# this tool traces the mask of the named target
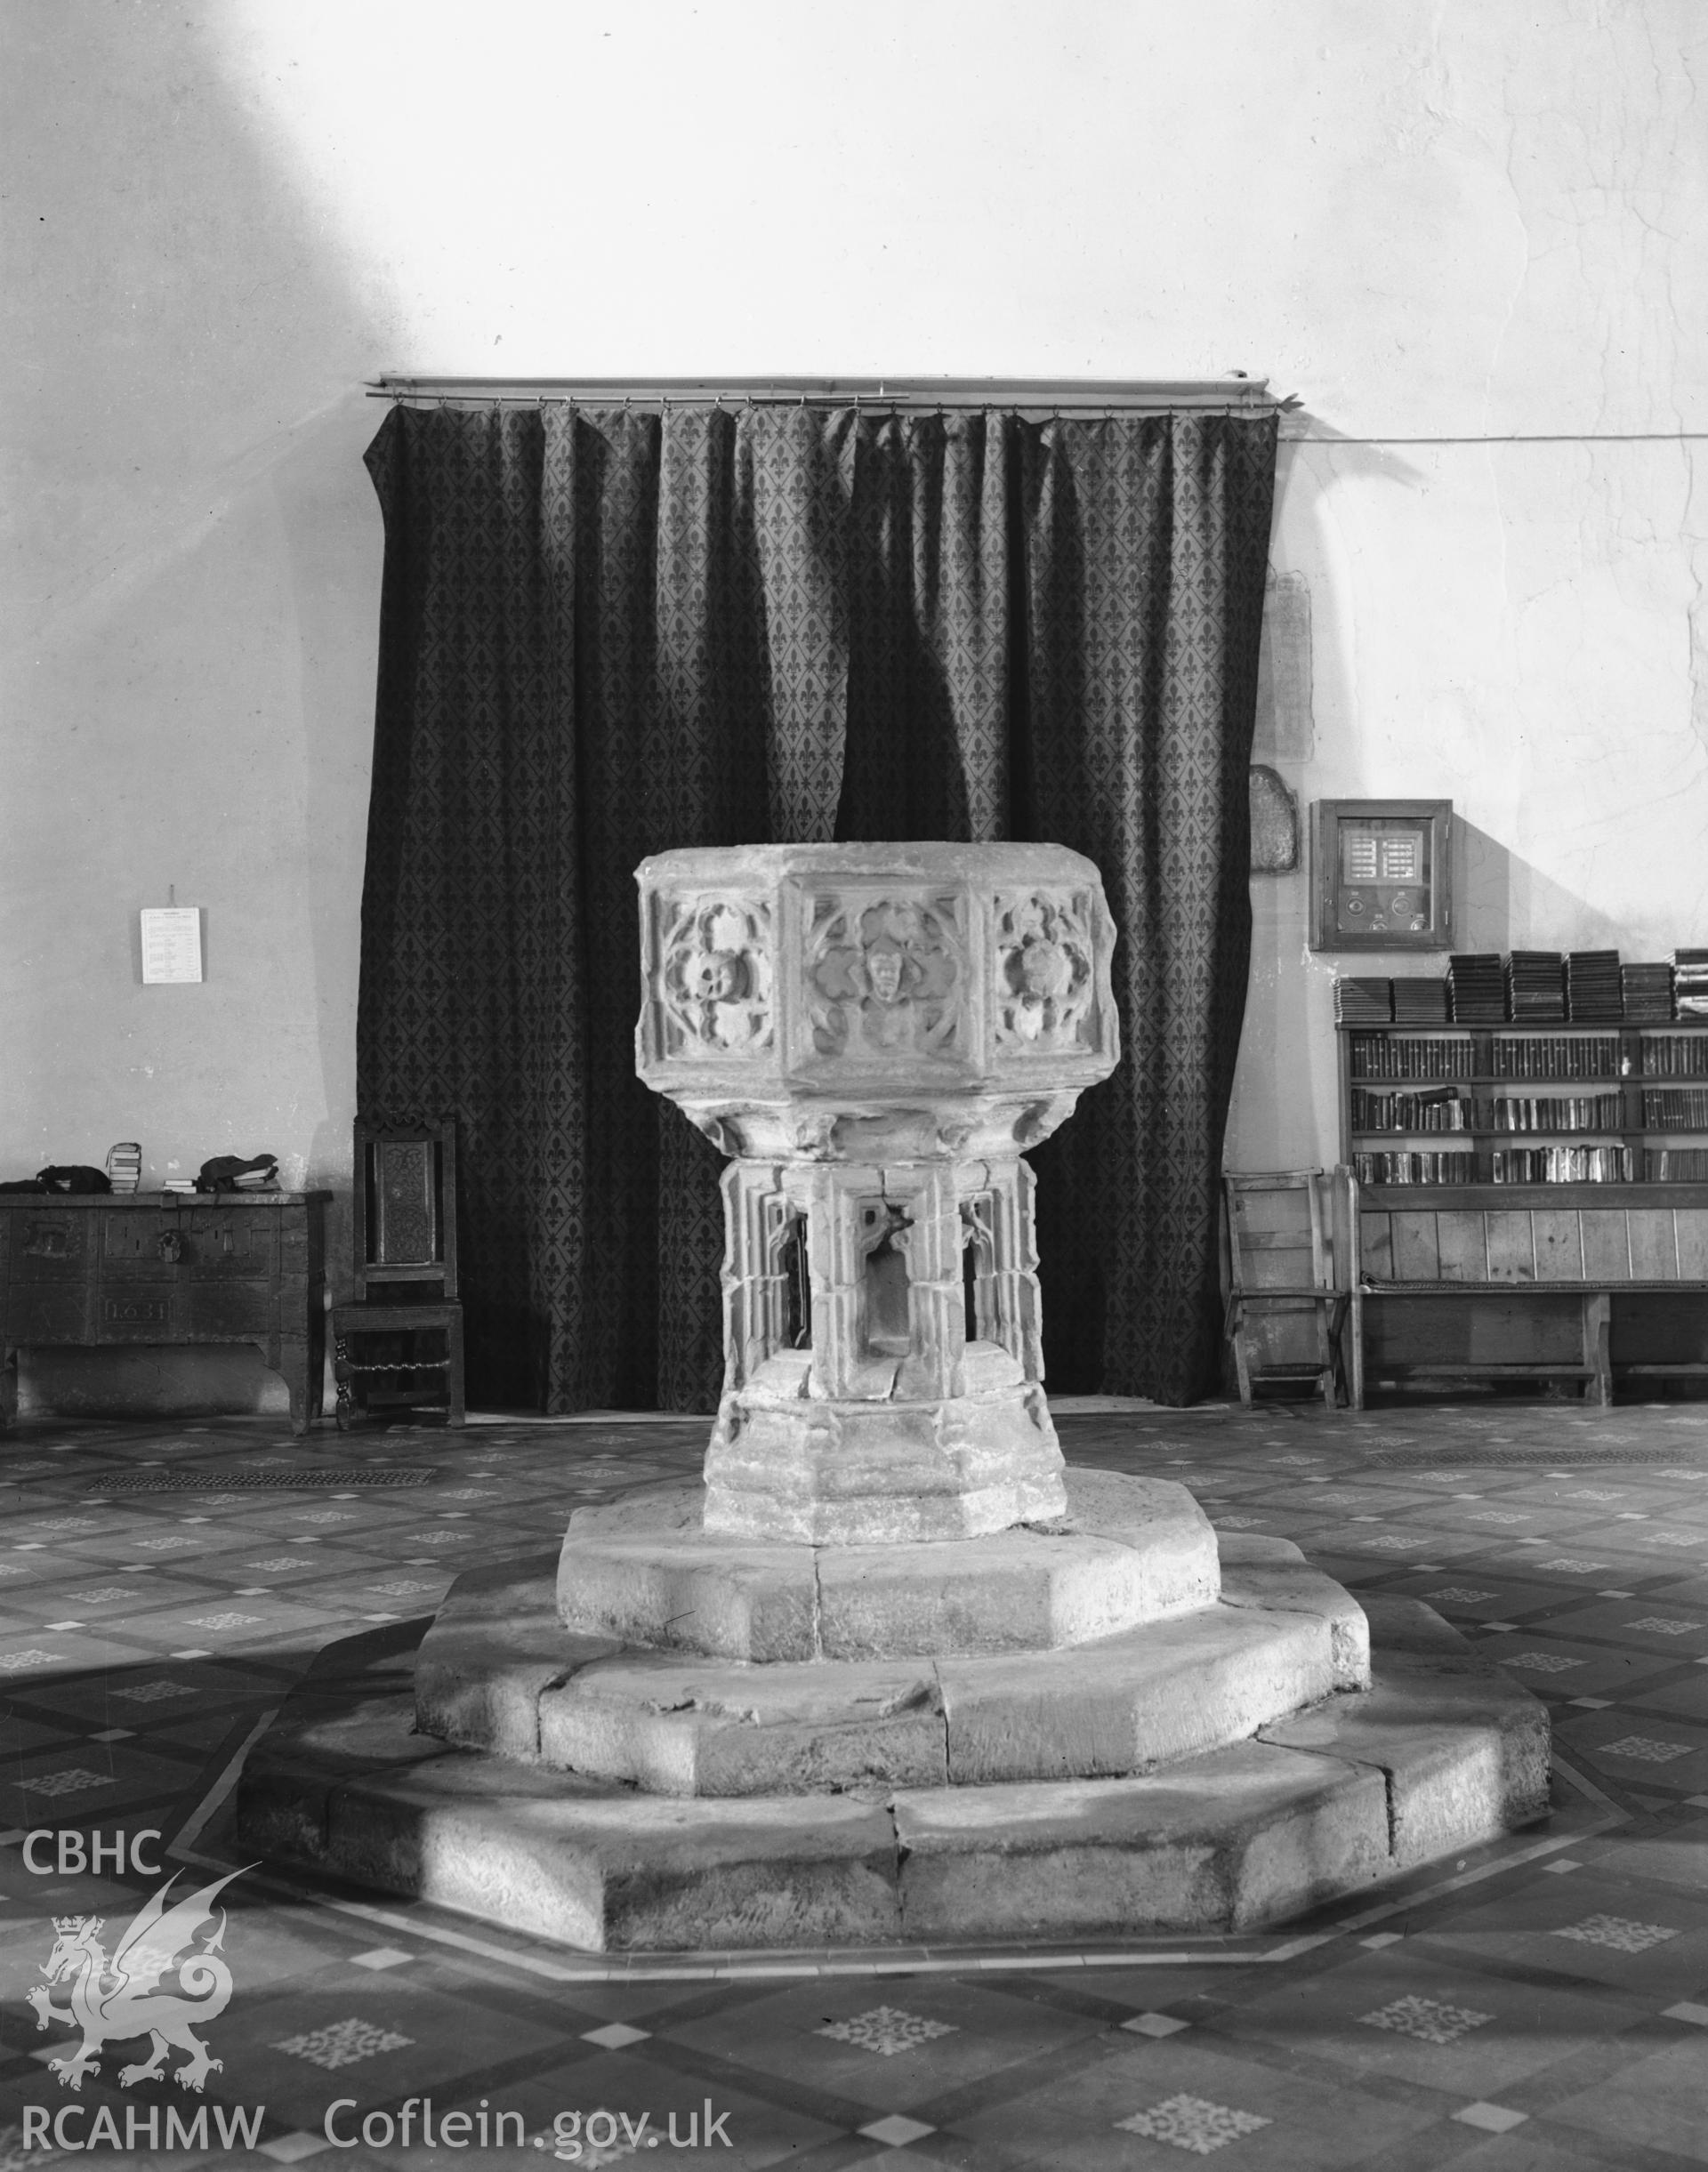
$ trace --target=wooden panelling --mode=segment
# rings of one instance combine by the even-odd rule
[[[56,1281],[82,1283],[89,1274],[95,1247],[95,1230],[87,1214],[59,1212],[39,1202],[27,1208],[9,1211],[16,1218],[10,1247],[10,1274],[12,1280],[35,1284]]]
[[[1491,1281],[1533,1282],[1535,1276],[1531,1214],[1522,1211],[1490,1211],[1485,1216],[1488,1259],[1488,1277]]]
[[[1359,1239],[1362,1268],[1365,1274],[1378,1281],[1390,1281],[1395,1279],[1390,1213],[1384,1211],[1361,1212],[1359,1219]]]
[[[1680,1275],[1708,1281],[1708,1208],[1681,1206],[1673,1211]]]
[[[1672,1212],[1665,1207],[1632,1207],[1627,1213],[1630,1253],[1632,1279],[1639,1281],[1668,1281],[1677,1279],[1679,1268]]]
[[[1433,1281],[1440,1278],[1436,1213],[1396,1211],[1391,1217],[1394,1278],[1402,1281]]]
[[[1532,1216],[1536,1277],[1539,1282],[1583,1280],[1584,1272],[1580,1218],[1575,1211],[1567,1209],[1557,1211],[1538,1211]]]
[[[1481,1282],[1487,1279],[1488,1268],[1483,1216],[1475,1211],[1441,1211],[1436,1218],[1440,1274],[1444,1280],[1461,1282]]]
[[[1585,1209],[1582,1215],[1585,1281],[1615,1283],[1629,1281],[1631,1274],[1626,1213],[1623,1210],[1596,1211]]]
[[[87,1292],[81,1284],[36,1284],[13,1282],[6,1299],[6,1333],[10,1346],[79,1344],[93,1339],[88,1319]]]
[[[1571,1295],[1480,1293],[1474,1296],[1390,1296],[1374,1303],[1366,1298],[1364,1315],[1366,1372],[1378,1378],[1385,1365],[1424,1368],[1431,1362],[1470,1367],[1488,1364],[1575,1366],[1583,1355],[1581,1301]]]

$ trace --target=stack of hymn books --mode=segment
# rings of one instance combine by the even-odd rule
[[[1336,1024],[1358,1025],[1388,1024],[1393,1018],[1390,982],[1385,978],[1337,976],[1334,985]]]
[[[1442,1024],[1449,1021],[1448,986],[1445,977],[1395,977],[1392,985],[1395,1023],[1418,1025]]]
[[[1500,953],[1454,953],[1449,956],[1447,981],[1453,1019],[1461,1024],[1495,1024],[1506,1022],[1506,991],[1503,960]]]
[[[120,1142],[111,1147],[107,1155],[105,1167],[111,1190],[115,1195],[136,1193],[140,1181],[141,1150],[139,1142]]]
[[[1677,1011],[1679,1018],[1708,1017],[1708,948],[1680,948],[1673,951],[1672,961]]]
[[[1628,1019],[1648,1022],[1669,1020],[1673,1017],[1672,967],[1667,962],[1629,963],[1621,968],[1622,995],[1624,1018]]]
[[[1505,959],[1505,975],[1510,1018],[1519,1023],[1562,1023],[1567,1017],[1563,957],[1559,953],[1514,950]]]
[[[1575,1022],[1617,1022],[1623,1015],[1623,986],[1619,956],[1616,951],[1571,952],[1567,961],[1566,979],[1570,1018]]]

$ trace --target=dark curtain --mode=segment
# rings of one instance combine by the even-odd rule
[[[1188,414],[1044,422],[979,412],[903,419],[802,408],[592,410],[554,405],[391,411],[367,454],[386,533],[374,780],[363,919],[357,1090],[370,1119],[449,1113],[459,1123],[470,1396],[493,1406],[711,1408],[721,1376],[719,1155],[633,1075],[639,861],[670,846],[791,840],[1019,837],[1068,843],[1099,863],[1122,937],[1116,969],[1127,1055],[1035,1162],[1051,1386],[1188,1402],[1216,1381],[1216,1184],[1249,956],[1246,778],[1274,468],[1274,420]]]

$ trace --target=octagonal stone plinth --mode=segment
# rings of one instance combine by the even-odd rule
[[[637,1069],[726,1152],[725,1386],[706,1463],[706,1532],[828,1544],[922,1541],[986,1534],[1062,1512],[1061,1457],[1043,1394],[1030,1175],[1019,1155],[1053,1130],[1118,1058],[1118,1027],[1109,985],[1114,929],[1092,864],[1057,846],[919,843],[693,850],[661,854],[640,868],[645,997],[637,1037]]]
[[[557,1624],[543,1573],[530,1591],[489,1570],[463,1580],[410,1672],[360,1659],[369,1637],[327,1648],[248,1758],[236,1798],[238,1843],[267,1857],[598,1951],[866,1945],[1229,1931],[1269,1923],[1491,1839],[1547,1812],[1549,1726],[1542,1706],[1421,1605],[1373,1604],[1374,1687],[1323,1691],[1317,1637],[1318,1701],[1295,1717],[1152,1770],[1110,1771],[1136,1754],[1133,1732],[1107,1735],[1108,1679],[1045,1698],[1011,1738],[1058,1774],[1075,1727],[1100,1746],[1096,1775],[944,1783],[957,1757],[954,1706],[908,1701],[915,1671],[900,1665],[745,1669],[751,1718],[628,1706],[629,1735],[608,1734],[605,1748],[650,1758],[670,1792],[637,1792],[632,1781],[543,1764],[542,1723],[560,1685],[600,1666],[600,1647]],[[1266,1613],[1326,1622],[1335,1649],[1353,1624],[1344,1593],[1325,1609],[1325,1582],[1272,1541],[1257,1556]],[[1230,1559],[1216,1614],[1258,1599]],[[1206,1681],[1202,1657],[1176,1651],[1196,1690]],[[826,1677],[815,1708],[800,1701],[808,1672]],[[1199,1617],[1188,1613],[1163,1626],[1183,1639]],[[780,1787],[745,1792],[767,1766]],[[1183,1722],[1194,1709],[1190,1691],[1172,1709]],[[1239,1669],[1221,1669],[1223,1690],[1238,1688]],[[741,1709],[737,1678],[719,1692]],[[821,1701],[844,1695],[839,1718]]]
[[[1215,1533],[1189,1492],[1171,1481],[1076,1470],[1060,1518],[970,1540],[891,1546],[818,1548],[707,1532],[703,1488],[691,1483],[646,1489],[615,1503],[576,1511],[560,1554],[557,1611],[566,1629],[631,1645],[760,1663],[926,1658],[952,1653],[1045,1652],[1087,1642],[1215,1601],[1219,1584]]]

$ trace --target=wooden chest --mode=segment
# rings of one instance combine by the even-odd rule
[[[23,1347],[253,1343],[288,1387],[293,1428],[301,1433],[318,1409],[324,1338],[324,1215],[327,1192],[183,1196],[179,1195],[0,1195],[0,1304],[4,1304],[4,1373],[0,1375],[0,1423],[14,1412],[17,1352]]]

